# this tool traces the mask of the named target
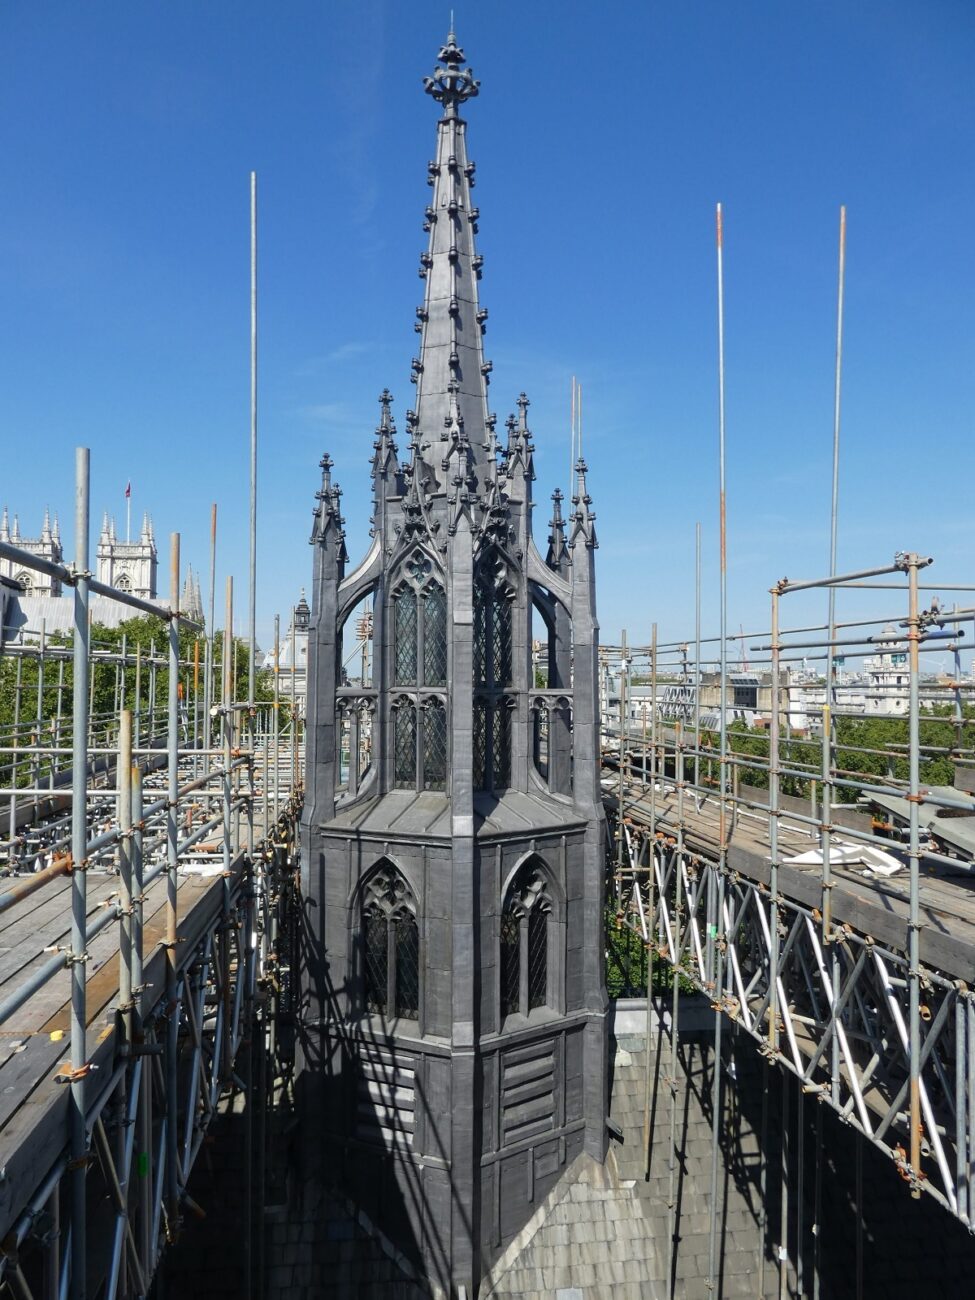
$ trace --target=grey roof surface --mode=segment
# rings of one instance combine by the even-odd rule
[[[327,825],[328,830],[410,837],[421,836],[449,838],[451,834],[450,801],[445,793],[395,790],[384,796],[360,801],[340,809]],[[579,826],[586,820],[568,804],[557,803],[551,796],[543,799],[529,793],[510,790],[498,795],[475,793],[474,800],[476,834],[480,837],[509,834],[522,834],[526,831]]]
[[[69,632],[73,629],[74,609],[74,596],[70,593],[64,596],[23,596],[12,600],[5,616],[5,634],[8,640],[15,640],[26,635],[39,636],[42,619],[47,634]],[[139,615],[139,611],[119,601],[93,593],[90,598],[91,622],[111,628],[117,627],[123,622]],[[165,603],[160,601],[160,613],[165,607]]]
[[[921,827],[927,830],[941,842],[963,853],[975,857],[975,812],[970,816],[942,816],[946,810],[937,804],[921,800],[919,807],[919,819]],[[871,794],[868,799],[906,823],[910,818],[910,802],[904,798],[879,794]],[[927,788],[924,793],[939,798],[964,801],[967,794],[952,787],[933,786]]]

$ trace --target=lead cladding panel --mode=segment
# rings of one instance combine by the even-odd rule
[[[491,1053],[482,1057],[482,1141],[483,1151],[486,1155],[496,1150],[499,1144],[498,1135],[498,1123],[499,1053]]]
[[[524,1150],[498,1161],[498,1176],[500,1180],[500,1231],[502,1243],[506,1242],[521,1229],[527,1216],[526,1210],[531,1202],[531,1174],[530,1163],[532,1156],[531,1150]]]
[[[568,1124],[583,1118],[584,1094],[584,1030],[580,1028],[569,1031],[564,1038],[565,1111],[564,1122]]]
[[[416,1057],[400,1050],[387,1050],[374,1048],[360,1048],[356,1078],[355,1135],[361,1140],[388,1148],[412,1148],[414,1142],[416,1097]]]
[[[503,1147],[543,1133],[551,1131],[556,1127],[556,1064],[555,1039],[545,1039],[540,1042],[504,1052],[502,1058],[501,1103],[501,1134]]]
[[[448,1058],[437,1056],[427,1056],[425,1062],[426,1088],[422,1099],[424,1108],[424,1154],[435,1157],[449,1163],[451,1156],[451,1132],[450,1117],[452,1108],[451,1093],[451,1064]]]

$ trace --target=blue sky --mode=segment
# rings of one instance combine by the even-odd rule
[[[550,490],[567,479],[570,375],[585,388],[585,446],[599,527],[599,608],[603,640],[646,640],[654,618],[665,641],[692,631],[694,520],[703,524],[705,630],[717,627],[717,461],[714,203],[725,209],[730,626],[765,624],[770,582],[827,570],[838,208],[848,205],[840,567],[885,563],[898,548],[934,554],[941,579],[972,578],[971,478],[975,429],[975,278],[973,274],[975,9],[965,0],[797,4],[774,0],[629,4],[498,0],[456,6],[457,32],[483,89],[468,111],[470,152],[476,158],[493,407],[503,419],[524,387],[537,446],[537,532],[544,544]],[[249,169],[258,170],[260,194],[260,432],[259,639],[308,580],[308,528],[322,451],[330,451],[343,489],[352,557],[368,545],[369,459],[380,388],[390,386],[402,429],[421,283],[416,274],[437,108],[421,91],[447,24],[448,7],[426,3],[192,3],[0,6],[0,440],[1,496],[36,531],[46,503],[68,515],[75,444],[92,446],[95,523],[107,507],[124,520],[123,486],[131,478],[135,516],[149,508],[160,536],[179,528],[188,560],[205,569],[210,501],[220,505],[218,571],[236,573],[243,615],[247,554]],[[851,618],[876,606],[851,595],[840,611]]]

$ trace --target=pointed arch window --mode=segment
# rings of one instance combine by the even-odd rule
[[[434,577],[432,559],[419,547],[408,558],[391,600],[393,636],[393,684],[402,690],[392,704],[393,779],[395,787],[418,790],[445,790],[448,756],[447,702],[444,693],[447,680],[447,607],[444,586]]]
[[[482,556],[475,575],[473,640],[474,712],[474,783],[476,788],[495,791],[505,789],[510,783],[510,749],[511,711],[515,697],[509,693],[513,678],[513,643],[512,628],[514,592],[509,581],[507,564],[493,546]]]
[[[514,1014],[528,1015],[530,1011],[551,1004],[550,969],[554,927],[552,923],[552,897],[545,871],[537,861],[529,860],[519,871],[508,891],[502,911],[500,929],[501,1018]]]
[[[413,588],[406,586],[397,591],[393,597],[394,619],[394,684],[399,685],[415,685],[417,677],[417,595]]]
[[[447,738],[446,710],[442,700],[434,697],[425,700],[422,711],[422,787],[427,790],[446,790]]]
[[[394,720],[394,783],[399,788],[414,788],[416,781],[416,705],[412,699],[405,697],[395,702],[393,710]]]
[[[419,937],[416,900],[405,878],[391,863],[384,863],[371,875],[363,891],[361,927],[363,959],[364,1005],[368,1013],[416,1020],[419,1015]]]

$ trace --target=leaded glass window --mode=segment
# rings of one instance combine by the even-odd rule
[[[416,593],[410,588],[404,588],[393,597],[394,613],[394,684],[415,685],[417,680],[417,602]]]
[[[394,777],[395,785],[400,788],[415,788],[416,780],[416,741],[417,735],[415,706],[411,701],[403,699],[396,704],[394,711]]]
[[[363,894],[361,935],[363,956],[364,1007],[368,1013],[418,1019],[420,1004],[419,969],[419,931],[416,916],[416,901],[405,878],[391,863],[383,863],[368,879]]]
[[[424,706],[422,718],[423,732],[423,788],[429,790],[446,790],[447,740],[446,709],[440,700],[430,700]]]
[[[550,1004],[549,972],[550,964],[552,900],[545,871],[537,859],[529,859],[518,872],[508,891],[502,911],[499,935],[500,1009],[502,1018],[514,1014],[526,1015],[531,1011]]]
[[[424,669],[423,680],[425,686],[442,686],[446,685],[447,663],[446,611],[445,592],[435,583],[425,590],[422,597],[423,609],[423,639]]]
[[[505,593],[495,592],[492,604],[492,640],[491,644],[493,675],[493,684],[498,687],[511,685],[512,675],[512,611],[511,602]]]
[[[411,688],[393,706],[392,720],[394,784],[400,788],[445,790],[448,759],[447,705],[442,693],[447,683],[448,655],[446,594],[443,585],[433,576],[435,567],[432,557],[418,546],[405,561],[392,602],[394,686]]]
[[[486,721],[487,706],[483,700],[475,700],[473,709],[474,718],[473,739],[473,783],[475,789],[487,789],[486,745],[487,729]]]
[[[546,1004],[548,947],[547,942],[548,914],[540,908],[536,907],[530,911],[528,918],[528,1005],[530,1010]]]
[[[395,1014],[400,1017],[417,1019],[419,1010],[419,934],[416,918],[408,913],[395,920]]]
[[[366,909],[363,929],[364,955],[365,1006],[368,1012],[384,1013],[387,1005],[388,965],[388,919],[379,908],[373,905]]]
[[[510,709],[506,701],[500,700],[494,706],[492,712],[492,742],[491,746],[492,768],[492,789],[506,789],[510,780]]]
[[[485,684],[487,671],[486,627],[487,621],[487,604],[483,590],[479,585],[475,587],[474,602],[473,645],[473,678],[475,686]]]
[[[473,661],[475,686],[501,688],[512,684],[512,603],[510,591],[504,586],[498,586],[483,580],[475,582],[474,601],[474,646]]]
[[[505,693],[513,683],[513,652],[512,645],[513,593],[508,583],[507,564],[494,548],[490,548],[480,557],[474,585],[473,655],[474,702],[474,788],[500,791],[509,785],[511,776],[510,741],[510,708],[513,700]]]
[[[520,1000],[520,921],[512,910],[507,910],[502,914],[500,934],[501,1008],[501,1016],[505,1017],[519,1010]]]

